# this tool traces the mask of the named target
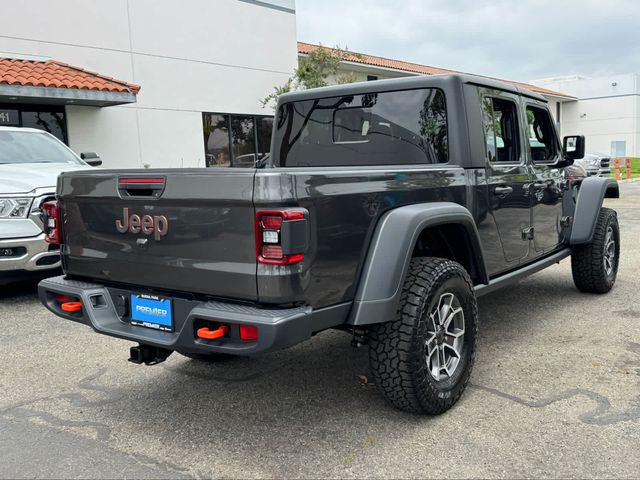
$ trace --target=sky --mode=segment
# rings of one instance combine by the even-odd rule
[[[640,73],[640,0],[509,0],[296,0],[297,31],[298,41],[348,48],[352,51],[478,74],[525,82],[536,79],[578,74],[588,76],[625,73]]]

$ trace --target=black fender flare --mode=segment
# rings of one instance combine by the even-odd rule
[[[604,198],[619,198],[619,187],[617,182],[610,178],[594,177],[590,177],[583,180],[579,188],[574,211],[574,216],[569,243],[572,245],[579,245],[591,243],[594,233],[596,224]]]
[[[450,202],[432,202],[405,206],[394,209],[384,214],[379,221],[374,232],[362,269],[352,308],[346,323],[352,325],[366,325],[388,321],[394,318],[398,307],[404,279],[408,270],[412,254],[420,233],[426,228],[446,224],[455,224],[463,226],[468,236],[477,274],[481,283],[489,284],[489,280],[476,224],[472,215],[464,206]]]

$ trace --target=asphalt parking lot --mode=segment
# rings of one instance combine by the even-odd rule
[[[69,478],[310,477],[514,477],[636,478],[640,476],[640,241],[640,182],[622,185],[623,198],[606,202],[618,210],[622,231],[622,260],[615,290],[605,296],[582,295],[573,286],[568,260],[514,286],[480,299],[479,352],[470,387],[456,407],[441,417],[417,417],[388,408],[369,380],[366,348],[352,349],[347,333],[326,332],[295,348],[255,358],[208,364],[173,355],[160,366],[142,367],[126,362],[131,343],[94,334],[90,329],[55,317],[38,304],[33,284],[0,289],[0,477],[65,477]]]

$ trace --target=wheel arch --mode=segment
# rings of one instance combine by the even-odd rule
[[[477,228],[472,215],[464,206],[450,202],[434,202],[400,207],[388,212],[379,220],[366,256],[351,310],[347,323],[353,325],[365,325],[384,322],[393,319],[397,310],[403,283],[412,257],[424,255],[430,242],[439,235],[444,239],[453,232],[457,233],[453,240],[440,243],[435,255],[433,249],[429,250],[429,255],[442,256],[461,263],[468,272],[475,284],[488,284],[489,280]]]
[[[590,243],[592,240],[599,213],[603,203],[604,198],[619,198],[619,188],[618,183],[614,180],[609,178],[595,177],[590,177],[583,180],[578,191],[574,213],[574,218],[569,243],[572,245],[581,245]]]

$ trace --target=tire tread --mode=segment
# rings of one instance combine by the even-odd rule
[[[605,293],[611,290],[613,282],[608,279],[603,265],[604,259],[604,244],[606,237],[607,228],[611,223],[617,236],[616,241],[619,242],[618,223],[616,214],[614,210],[603,207],[600,211],[596,224],[593,237],[592,242],[586,245],[580,245],[573,248],[571,259],[572,275],[575,286],[581,291],[587,293]],[[616,258],[617,262],[616,269],[619,264],[619,258]],[[615,282],[615,275],[613,279]]]
[[[429,374],[425,366],[420,365],[423,345],[415,338],[419,336],[418,327],[428,294],[442,282],[454,277],[463,278],[472,297],[472,317],[464,328],[472,328],[473,340],[477,336],[477,307],[472,282],[467,273],[461,265],[448,259],[427,257],[417,257],[412,259],[402,289],[398,313],[394,320],[372,326],[369,331],[369,357],[372,374],[379,389],[390,403],[398,409],[416,413],[438,414],[447,410],[460,398],[468,381],[475,358],[475,341],[472,346],[468,366],[461,381],[463,385],[457,384],[454,395],[442,398],[424,376]]]

